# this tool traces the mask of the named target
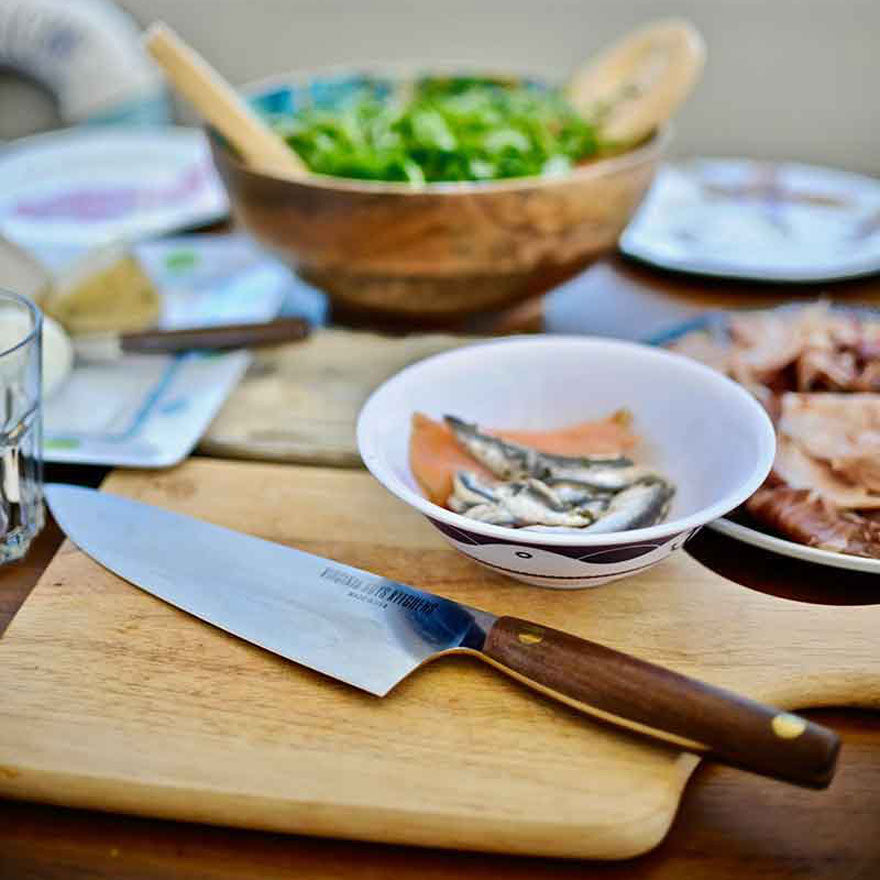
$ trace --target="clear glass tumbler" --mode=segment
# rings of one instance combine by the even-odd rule
[[[42,345],[42,315],[32,301],[13,293],[0,291],[0,564],[21,559],[44,524],[42,473],[42,421],[41,417]]]

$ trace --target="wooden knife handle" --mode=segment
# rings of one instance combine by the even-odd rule
[[[500,617],[488,632],[481,653],[504,671],[538,690],[594,716],[694,751],[706,752],[730,765],[811,788],[826,788],[833,775],[840,744],[836,733],[797,716],[701,682],[578,637],[511,617]]]
[[[274,345],[304,339],[309,333],[309,324],[301,318],[282,318],[264,323],[249,323],[130,334],[121,338],[123,351],[134,353],[172,353],[190,350],[220,350]]]

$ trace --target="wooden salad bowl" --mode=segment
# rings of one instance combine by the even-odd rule
[[[291,265],[304,278],[326,292],[336,307],[344,311],[415,320],[440,322],[505,306],[568,279],[613,246],[649,187],[669,135],[662,130],[631,151],[585,163],[564,176],[483,182],[435,183],[416,188],[406,183],[365,181],[314,175],[299,180],[248,168],[214,132],[209,132],[214,159],[227,189],[235,217],[259,242]],[[351,89],[358,77],[349,73],[332,79],[278,79],[245,90],[254,106],[269,113],[294,106],[303,89]]]

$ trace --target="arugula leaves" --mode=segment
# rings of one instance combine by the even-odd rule
[[[466,77],[421,79],[385,99],[366,87],[334,109],[311,106],[291,115],[273,118],[271,123],[316,174],[369,180],[423,182],[492,180],[527,176],[563,174],[578,162],[597,153],[600,147],[595,126],[575,113],[560,93],[514,82]]]

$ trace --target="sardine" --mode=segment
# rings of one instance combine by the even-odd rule
[[[493,503],[497,501],[497,497],[492,487],[481,481],[477,475],[470,471],[457,471],[453,478],[453,499],[466,506],[488,503]]]
[[[502,480],[535,478],[552,485],[553,482],[576,482],[592,489],[619,491],[636,482],[660,476],[650,469],[635,465],[631,459],[621,455],[567,456],[542,453],[532,448],[502,440],[480,432],[477,426],[447,414],[444,419],[462,448]]]
[[[537,451],[532,449],[505,441],[480,432],[475,424],[468,423],[454,416],[446,415],[444,419],[459,444],[474,458],[495,475],[504,480],[519,479],[529,476],[539,476],[537,469]]]
[[[470,506],[462,514],[472,519],[491,524],[509,527],[518,527],[520,524],[509,510],[499,504],[489,503]]]
[[[651,469],[638,465],[627,459],[620,459],[613,463],[591,464],[588,460],[571,458],[555,457],[555,461],[547,461],[545,478],[550,485],[559,482],[581,485],[589,489],[610,492],[618,492],[636,483],[659,478],[658,474]]]
[[[449,496],[447,503],[447,507],[454,512],[461,514],[463,514],[474,505],[461,501],[455,494]]]
[[[552,495],[540,481],[529,480],[521,483],[501,484],[496,490],[501,504],[510,511],[522,526],[536,524],[581,527],[588,525],[595,519],[591,514],[573,509],[565,509],[555,501]]]
[[[545,483],[562,506],[573,506],[590,505],[596,502],[604,502],[606,506],[610,498],[610,493],[601,491],[589,485],[569,480],[556,480],[548,477]]]
[[[581,456],[568,456],[539,452],[540,457],[547,467],[565,469],[580,465],[586,467],[601,465],[611,467],[628,467],[634,464],[633,460],[625,456],[617,454],[589,454]]]
[[[472,472],[458,471],[453,480],[454,491],[448,503],[453,510],[475,519],[496,524],[511,524],[521,527],[533,524],[560,525],[580,528],[593,522],[596,516],[589,510],[568,508],[560,503],[550,488],[539,481],[532,479],[488,485]]]
[[[665,481],[658,478],[632,485],[616,494],[612,499],[605,514],[594,523],[585,528],[584,532],[597,533],[615,532],[647,527],[656,523],[666,516],[674,491],[673,487]]]

